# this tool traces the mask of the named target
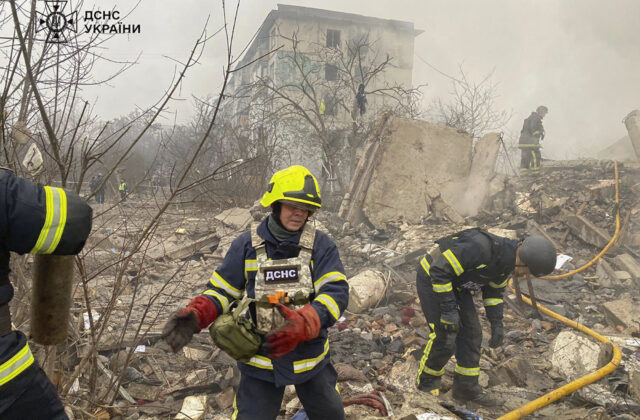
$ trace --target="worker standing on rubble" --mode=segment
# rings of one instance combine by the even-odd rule
[[[545,131],[542,122],[543,119],[548,112],[548,108],[543,105],[537,107],[536,111],[532,112],[530,116],[525,119],[521,132],[518,146],[521,150],[521,174],[525,175],[529,174],[534,175],[538,175],[540,171],[541,161],[541,146],[540,142],[545,138]]]
[[[437,240],[438,249],[420,260],[417,275],[417,289],[421,305],[431,331],[419,367],[417,386],[421,390],[438,396],[441,378],[447,361],[455,352],[456,362],[453,384],[453,398],[463,401],[471,401],[486,405],[495,405],[494,401],[484,392],[478,381],[480,370],[479,366],[482,331],[473,300],[473,294],[481,289],[486,315],[491,325],[490,347],[499,347],[502,343],[504,334],[503,325],[503,293],[512,272],[516,279],[532,275],[537,277],[551,273],[554,269],[556,261],[556,251],[554,245],[543,237],[531,236],[519,241],[497,236],[478,228],[472,228]]]
[[[241,380],[235,397],[233,419],[277,419],[286,385],[295,385],[298,396],[310,419],[345,419],[344,410],[336,385],[337,375],[330,361],[327,329],[337,321],[348,304],[349,288],[336,245],[325,233],[316,230],[307,223],[309,217],[322,206],[317,179],[305,168],[295,165],[274,174],[261,201],[263,207],[271,207],[272,212],[259,224],[255,223],[233,242],[222,263],[214,272],[202,296],[197,297],[170,318],[162,334],[175,353],[189,342],[194,334],[218,319],[210,330],[216,344],[240,361]],[[239,323],[250,320],[251,328],[225,330],[218,341],[216,330],[227,326],[228,314],[234,302],[244,295],[234,315],[249,301],[249,316],[240,317]],[[252,336],[257,337],[257,342],[248,354],[233,341],[252,347]]]
[[[30,350],[25,334],[20,331],[12,331],[9,303],[13,297],[14,291],[8,276],[10,272],[9,264],[10,252],[38,254],[73,255],[80,252],[91,230],[92,211],[90,206],[78,196],[59,188],[37,185],[17,176],[8,169],[0,168],[0,227],[1,231],[0,276],[0,419],[69,419],[53,385],[39,366]]]

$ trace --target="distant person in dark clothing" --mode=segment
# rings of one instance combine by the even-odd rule
[[[365,92],[365,88],[364,84],[360,84],[358,90],[356,97],[357,106],[358,106],[360,113],[361,117],[366,111],[366,108],[367,100]]]
[[[542,124],[542,120],[548,112],[548,107],[540,105],[524,122],[519,141],[519,147],[521,150],[521,174],[524,175],[530,174],[535,175],[539,174],[541,161],[541,146],[540,142],[544,139],[545,131]]]

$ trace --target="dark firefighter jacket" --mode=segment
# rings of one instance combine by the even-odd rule
[[[460,291],[482,291],[483,303],[486,310],[487,318],[492,322],[501,320],[503,316],[503,293],[510,275],[515,268],[516,250],[518,241],[497,236],[475,227],[435,241],[443,254],[430,264],[427,257],[421,259],[421,266],[431,278],[433,290],[439,298],[442,311],[449,311],[456,308],[456,299],[454,289]]]
[[[524,120],[523,128],[522,128],[519,141],[519,148],[540,148],[540,141],[544,136],[545,131],[542,123],[542,119],[538,113],[534,111],[529,117]]]
[[[309,379],[329,362],[329,345],[327,329],[337,321],[348,304],[349,288],[336,245],[325,233],[316,230],[311,262],[311,271],[315,292],[311,299],[311,304],[318,313],[321,321],[321,331],[317,338],[300,344],[294,351],[274,360],[269,359],[262,350],[247,363],[238,363],[242,373],[273,383],[277,386],[302,383]],[[214,301],[220,314],[228,311],[230,304],[244,294],[251,298],[255,297],[254,282],[257,268],[256,253],[252,245],[250,232],[246,231],[234,240],[221,265],[214,272],[203,294]],[[300,249],[298,245],[300,234],[279,244],[267,227],[267,217],[257,228],[258,235],[266,241],[266,252],[269,259],[280,259],[297,257]]]
[[[13,288],[8,279],[10,252],[40,254],[71,255],[79,253],[91,231],[92,209],[85,201],[76,195],[59,188],[37,185],[18,177],[8,169],[0,168],[0,307],[7,305],[13,296]],[[24,333],[13,331],[8,334],[0,337],[0,413],[13,403],[28,386],[32,379],[30,373],[36,367]]]

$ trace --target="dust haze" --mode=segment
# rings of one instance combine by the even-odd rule
[[[580,1],[451,1],[429,2],[404,0],[372,2],[356,0],[348,2],[329,0],[322,2],[292,0],[289,4],[412,22],[417,29],[425,30],[415,39],[413,85],[425,84],[423,103],[425,109],[437,98],[446,98],[450,91],[450,80],[438,71],[455,77],[460,64],[471,78],[478,81],[491,72],[498,87],[497,106],[513,114],[504,131],[516,137],[525,118],[540,104],[548,106],[550,111],[544,121],[548,136],[544,143],[543,158],[560,159],[596,156],[598,151],[627,134],[621,119],[631,110],[640,107],[640,51],[639,2],[630,0],[607,3],[594,0]],[[88,89],[88,93],[96,96],[96,110],[106,118],[118,117],[123,109],[149,105],[158,96],[157,87],[167,85],[173,76],[176,63],[166,57],[181,60],[210,17],[208,27],[211,32],[219,28],[223,17],[217,4],[191,0],[182,2],[180,7],[159,6],[156,2],[142,2],[132,16],[143,24],[143,36],[127,39],[115,38],[108,43],[108,55],[118,59],[133,59],[141,52],[139,64],[109,85]],[[213,38],[205,50],[198,65],[180,90],[182,100],[171,104],[179,115],[166,117],[166,123],[189,120],[191,111],[191,96],[215,95],[221,83],[224,58],[224,40]],[[277,2],[243,1],[240,5],[235,55],[239,56],[269,11],[277,8]],[[120,8],[132,7],[133,2],[118,2]]]

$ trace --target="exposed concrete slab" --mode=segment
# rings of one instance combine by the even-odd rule
[[[614,263],[621,269],[628,272],[632,277],[637,280],[640,279],[640,263],[634,258],[628,254],[622,254],[614,257]]]
[[[575,235],[585,242],[600,248],[604,248],[611,238],[609,234],[602,229],[596,226],[583,216],[564,212],[565,220],[571,231]]]
[[[495,174],[495,167],[500,147],[500,135],[496,133],[489,133],[477,141],[474,149],[474,153],[468,178],[466,191],[460,199],[457,208],[464,216],[475,216],[479,209],[483,207],[487,198],[490,184]]]
[[[601,258],[598,261],[596,268],[596,274],[598,277],[598,283],[603,287],[613,287],[620,284],[617,280],[616,272],[611,265],[605,260]]]
[[[634,149],[629,136],[624,136],[606,148],[598,152],[596,156],[601,159],[617,160],[620,162],[632,162],[638,160],[635,155]]]
[[[635,301],[629,298],[623,298],[617,300],[603,303],[602,307],[608,322],[614,327],[620,325],[626,328],[637,326],[640,319],[640,306],[638,301]]]
[[[527,222],[527,231],[531,234],[537,235],[538,236],[542,236],[548,240],[553,244],[557,251],[561,249],[560,245],[550,236],[548,234],[545,229],[532,219],[528,219]],[[516,238],[511,238],[514,239]]]
[[[216,246],[221,241],[217,233],[213,233],[204,237],[181,246],[169,246],[164,249],[154,249],[155,254],[151,255],[155,259],[159,259],[166,258],[174,260],[177,259],[184,259],[200,252],[209,252],[210,249]]]
[[[214,217],[216,219],[241,231],[245,229],[252,220],[250,209],[235,207],[223,211]]]
[[[640,160],[640,110],[634,110],[627,115],[624,120],[625,125],[628,131],[631,142],[637,159]]]
[[[380,120],[357,168],[348,195],[343,203],[339,214],[348,222],[357,223],[357,213],[361,210],[368,220],[376,227],[384,228],[387,222],[397,220],[401,218],[409,223],[419,223],[422,217],[426,215],[433,202],[428,192],[442,200],[440,210],[446,210],[447,205],[453,207],[466,187],[467,177],[471,168],[471,158],[472,140],[470,136],[453,128],[430,124],[424,121],[406,119],[391,116]],[[459,220],[453,212],[444,216]]]
[[[438,126],[422,121],[392,117],[389,122],[390,135],[383,140],[379,155],[363,205],[368,219],[376,226],[383,227],[386,221],[398,219],[399,214],[409,223],[418,223],[425,214],[425,205],[429,199],[427,195],[427,183],[434,185],[441,194],[441,199],[450,204],[456,200],[463,180],[465,181],[470,169],[472,140],[468,134],[460,133],[454,128]]]

